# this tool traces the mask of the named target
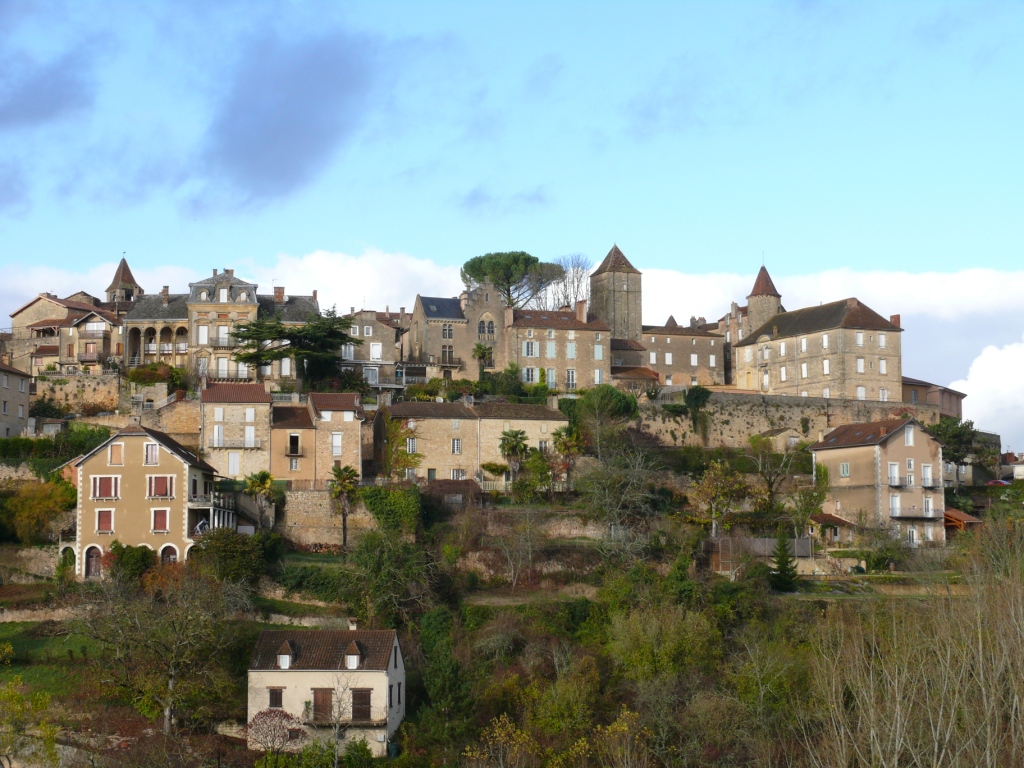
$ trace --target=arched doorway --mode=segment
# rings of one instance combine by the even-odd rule
[[[167,545],[160,551],[160,562],[164,565],[169,565],[177,562],[177,549],[172,545]]]
[[[102,554],[99,548],[95,546],[90,546],[85,553],[85,578],[98,578],[101,574],[101,558]]]

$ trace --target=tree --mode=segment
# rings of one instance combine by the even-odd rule
[[[26,692],[20,676],[16,676],[0,686],[0,766],[11,768],[16,765],[43,765],[56,767],[60,763],[56,744],[57,728],[49,722],[47,714],[50,702],[48,694]],[[3,662],[8,663],[12,652],[8,642],[3,649]]]
[[[500,455],[505,459],[509,466],[514,483],[517,478],[522,462],[528,454],[527,437],[526,432],[522,430],[506,430],[502,432],[499,444]]]
[[[693,385],[685,392],[684,401],[691,420],[693,431],[701,437],[703,444],[707,444],[710,421],[710,416],[705,409],[712,395],[711,391],[700,385]]]
[[[62,480],[52,482],[42,483],[27,483],[20,486],[14,496],[7,503],[7,511],[11,518],[15,532],[22,543],[29,544],[45,542],[51,526],[61,517],[62,513],[73,508],[77,501],[77,494],[74,486]]]
[[[576,412],[581,423],[586,430],[596,452],[598,460],[602,460],[604,446],[612,436],[622,428],[629,419],[636,418],[639,412],[638,404],[635,396],[620,390],[610,384],[602,384],[589,389],[578,402]]]
[[[538,763],[541,751],[539,745],[525,732],[519,727],[503,712],[499,717],[493,719],[483,731],[478,743],[471,747],[467,747],[463,755],[467,764],[473,768],[530,768]]]
[[[773,565],[770,579],[771,587],[775,590],[781,592],[791,592],[796,590],[797,577],[796,560],[792,553],[789,540],[784,528],[779,526],[775,547],[773,551]]]
[[[369,532],[360,539],[349,559],[355,570],[346,587],[346,603],[362,618],[378,622],[384,626],[408,625],[414,613],[423,609],[429,602],[429,581],[433,568],[423,548],[407,539],[400,530],[379,530]]]
[[[540,262],[536,257],[524,252],[498,252],[472,258],[463,265],[460,274],[467,288],[482,283],[492,283],[506,305],[516,307],[525,307],[547,288],[550,283],[562,276],[562,268],[556,264]]]
[[[294,734],[306,735],[302,721],[281,709],[266,709],[256,714],[245,727],[245,732],[248,740],[269,756],[275,757],[281,753],[290,743],[294,743]]]
[[[272,504],[275,492],[274,485],[275,479],[269,471],[261,470],[247,476],[244,480],[244,493],[252,498],[256,503],[258,515],[257,530],[262,532],[265,524],[267,513]]]
[[[536,298],[540,309],[556,310],[566,307],[574,309],[578,301],[588,301],[590,293],[590,273],[593,265],[589,258],[582,254],[577,253],[560,256],[552,262],[563,270],[561,276],[555,279],[541,295]]]
[[[255,587],[266,568],[266,563],[263,543],[270,537],[277,538],[276,534],[260,534],[249,536],[227,528],[218,528],[204,533],[190,552],[188,561],[217,579]]]
[[[736,509],[740,502],[749,495],[749,489],[741,476],[733,470],[724,462],[712,461],[698,482],[692,486],[689,495],[698,506],[703,508],[704,514],[712,522],[712,537],[718,537],[721,533],[721,523],[723,518]]]
[[[384,439],[382,449],[380,472],[385,478],[394,479],[404,477],[407,469],[414,469],[420,466],[423,457],[419,452],[409,450],[415,443],[415,433],[409,428],[406,420],[392,418],[386,409],[383,414]]]
[[[475,344],[472,353],[472,358],[478,361],[479,373],[479,377],[482,381],[483,377],[484,369],[493,365],[493,351],[492,347],[484,343],[479,342]]]
[[[329,482],[329,491],[331,496],[338,504],[342,517],[342,523],[343,547],[347,548],[347,521],[352,499],[358,489],[359,477],[358,473],[353,467],[347,465],[332,467],[332,478]]]
[[[163,711],[163,733],[170,734],[176,713],[182,710],[196,716],[219,693],[228,691],[233,684],[227,674],[225,652],[237,627],[235,615],[250,608],[245,588],[230,582],[220,582],[185,565],[160,566],[145,577],[141,588],[134,588],[118,580],[107,579],[94,583],[89,594],[93,600],[68,626],[69,633],[87,637],[102,645],[103,655],[96,662],[101,681],[127,698],[142,711]]]
[[[973,421],[964,421],[957,417],[941,416],[939,423],[928,426],[927,430],[942,446],[943,459],[959,467],[971,463],[971,457],[975,450],[978,432],[974,427]],[[955,484],[959,487],[959,472],[955,472]]]
[[[584,442],[578,430],[570,426],[564,426],[555,430],[552,434],[554,450],[563,458],[565,470],[565,476],[567,491],[572,489],[572,473],[579,455],[583,452]]]
[[[154,550],[146,546],[125,546],[116,540],[111,543],[108,554],[109,561],[104,563],[104,572],[108,573],[113,578],[123,580],[128,583],[138,584],[145,573],[152,569],[157,564],[157,556]]]
[[[319,315],[313,314],[301,325],[285,324],[278,313],[272,318],[257,319],[235,327],[234,336],[239,346],[232,358],[252,366],[262,366],[287,358],[292,358],[303,377],[313,387],[338,376],[339,352],[345,344],[362,344],[361,339],[350,337],[351,319],[338,316],[333,307]]]
[[[795,537],[801,539],[806,533],[810,515],[820,514],[830,490],[829,472],[826,465],[816,465],[814,483],[811,487],[800,489],[797,493],[790,511],[793,518]]]
[[[654,474],[655,466],[652,456],[645,449],[627,445],[617,450],[600,466],[580,478],[576,484],[580,498],[589,514],[601,519],[607,525],[608,533],[607,546],[631,556],[639,554],[646,545],[650,520],[655,510]]]
[[[789,478],[795,453],[789,446],[781,453],[776,451],[773,440],[769,437],[754,435],[749,438],[745,457],[762,484],[755,492],[755,505],[758,511],[774,520],[781,513],[782,505],[779,497],[785,481]]]

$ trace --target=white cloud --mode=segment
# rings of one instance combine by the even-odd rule
[[[964,402],[964,418],[973,420],[976,427],[1001,434],[1005,451],[1011,448],[1018,451],[1024,449],[1024,410],[1021,406],[1024,401],[1024,340],[1000,346],[987,345],[974,360],[965,379],[952,382],[951,387],[970,395]]]

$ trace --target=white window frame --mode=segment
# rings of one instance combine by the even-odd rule
[[[697,367],[699,364],[699,357],[697,353],[690,353],[690,367]]]
[[[108,475],[103,474],[99,475],[91,475],[90,500],[116,500],[120,499],[120,485],[121,475]],[[106,478],[111,478],[113,482],[111,486],[112,496],[98,496],[99,481]]]
[[[114,508],[96,508],[94,520],[95,533],[100,534],[113,534],[116,529],[116,523],[115,518],[116,512]],[[100,513],[103,512],[110,512],[110,525],[109,529],[101,530],[99,525]]]
[[[171,499],[175,498],[175,475],[160,474],[158,475],[146,475],[146,499]],[[167,479],[167,495],[154,495],[154,480],[161,478]]]
[[[802,362],[800,365],[800,370],[801,378],[808,379],[808,367],[806,362]]]
[[[171,509],[167,507],[155,507],[150,509],[151,519],[151,533],[170,533],[170,519]],[[165,512],[166,528],[160,529],[156,528],[155,523],[155,514],[160,511]]]
[[[451,455],[462,455],[462,442],[461,438],[451,438]]]
[[[245,407],[245,421],[248,423],[255,423],[255,407]]]
[[[824,358],[822,362],[823,368],[823,375],[830,375],[830,358]]]
[[[842,478],[850,478],[850,462],[841,462],[839,469],[839,476]]]
[[[143,447],[144,451],[143,462],[144,466],[155,466],[160,464],[160,447],[159,443],[151,442],[146,442]],[[155,461],[149,461],[149,454],[151,449],[155,451]]]
[[[822,333],[822,349],[829,349],[829,333]]]
[[[883,358],[879,360],[879,375],[887,375],[887,359]]]
[[[339,432],[331,432],[331,446],[332,456],[341,456],[343,449],[343,433]]]
[[[604,359],[603,354],[603,344],[594,344],[594,360],[596,361]]]
[[[673,364],[673,353],[667,351],[664,355],[664,359],[665,365],[669,365],[669,366]]]
[[[653,352],[649,352],[649,365],[657,365],[657,353],[652,351]]]

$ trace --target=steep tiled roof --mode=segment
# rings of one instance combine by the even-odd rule
[[[624,379],[646,379],[656,381],[660,381],[660,377],[658,373],[649,368],[638,366],[611,366],[611,374],[613,378]]]
[[[275,405],[272,409],[272,420],[271,427],[275,429],[312,429],[314,426],[307,407],[299,406],[293,406]]]
[[[311,296],[299,296],[287,295],[284,303],[275,305],[274,296],[258,295],[259,318],[269,318],[279,313],[283,322],[306,322],[311,315],[320,315],[319,302]]]
[[[751,292],[747,298],[758,296],[773,296],[781,299],[781,297],[774,284],[765,266],[761,266]]]
[[[29,377],[29,374],[5,363],[0,363],[0,371],[6,373],[20,376],[25,377]]]
[[[610,348],[613,350],[617,350],[621,351],[625,350],[634,351],[646,351],[646,347],[641,343],[637,341],[628,339],[621,339],[613,338],[610,342]]]
[[[568,417],[560,411],[542,405],[496,402],[482,402],[474,405],[473,409],[481,419],[545,420],[568,421]]]
[[[138,287],[138,286],[125,258],[122,257],[113,278],[111,283],[105,291],[113,291],[121,287]]]
[[[59,354],[59,345],[41,345],[34,350],[32,354],[40,356],[53,356]]]
[[[884,318],[855,298],[848,299],[778,314],[734,346],[739,347],[757,343],[759,337],[766,334],[771,339],[788,337],[840,328],[900,332],[900,328]]]
[[[628,272],[641,274],[628,260],[616,244],[612,248],[599,266],[591,275],[598,275],[607,272]]]
[[[355,643],[362,657],[359,669],[383,670],[388,667],[397,639],[395,630],[312,630],[291,629],[287,630],[263,630],[257,638],[250,664],[249,670],[277,670],[277,655],[283,643],[290,642],[294,655],[289,666],[293,670],[340,670],[345,668],[345,654],[351,643]]]
[[[548,328],[559,330],[576,330],[609,331],[609,326],[590,315],[585,323],[578,320],[574,311],[560,310],[530,310],[514,310],[512,325],[518,327]]]
[[[154,294],[139,297],[131,303],[130,308],[124,318],[129,321],[152,320],[188,320],[187,302],[189,294],[168,294],[168,304],[164,305],[161,294]]]
[[[944,516],[958,522],[965,524],[980,524],[984,521],[976,517],[952,507],[946,507],[944,511]]]
[[[642,332],[646,334],[677,336],[685,336],[708,337],[721,338],[722,334],[707,330],[705,326],[697,327],[674,325],[670,325],[666,324],[665,326],[642,326]],[[712,327],[717,328],[716,324],[710,324],[706,327]]]
[[[422,303],[424,313],[427,318],[436,319],[466,319],[461,308],[461,301],[457,298],[451,298],[429,297],[423,296],[418,298]]]
[[[850,527],[853,525],[846,520],[830,513],[814,514],[809,516],[809,520],[814,523],[820,525],[828,525],[840,527]]]
[[[820,441],[811,446],[811,450],[821,450],[850,447],[877,445],[882,443],[908,423],[917,423],[912,419],[895,419],[872,422],[843,425],[830,432]]]
[[[362,411],[361,398],[358,393],[311,393],[309,397],[314,409],[319,413],[325,411]]]
[[[446,402],[440,403],[432,401],[426,402],[409,401],[391,404],[386,410],[392,417],[401,418],[415,418],[476,419],[477,415],[468,407],[460,403],[450,403]]]
[[[269,403],[273,400],[262,384],[256,383],[219,383],[210,385],[202,391],[201,401],[205,403]]]
[[[73,325],[75,321],[85,316],[82,314],[77,314],[62,318],[50,318],[37,321],[24,327],[28,328],[69,327]]]

